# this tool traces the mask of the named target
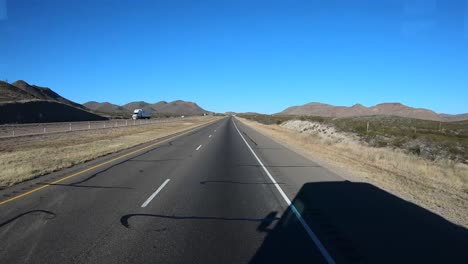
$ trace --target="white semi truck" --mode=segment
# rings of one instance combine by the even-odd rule
[[[151,113],[142,109],[135,109],[133,112],[132,119],[136,120],[137,119],[149,119],[151,117]]]

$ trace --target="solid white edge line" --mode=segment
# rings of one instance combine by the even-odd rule
[[[196,149],[198,151],[202,146],[203,145],[199,145]]]
[[[242,135],[234,121],[232,120],[235,127],[237,131],[251,152],[277,189],[289,207],[293,212],[298,219],[301,224],[320,252],[325,259],[327,263],[331,264],[335,264],[334,260],[330,254],[309,226],[302,217],[298,210],[296,208],[291,202],[290,200],[267,169],[259,158]]]
[[[149,204],[152,200],[165,186],[170,180],[171,179],[166,179],[166,180],[151,196],[140,206],[144,208],[145,207]]]

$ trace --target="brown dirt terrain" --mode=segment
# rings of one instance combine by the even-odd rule
[[[239,117],[242,122],[293,150],[328,168],[347,179],[351,181],[357,181],[368,182],[436,213],[464,227],[468,227],[468,165],[447,160],[430,161],[417,156],[386,148],[374,148],[363,145],[344,135],[336,135],[337,139],[326,137],[316,133],[302,133],[297,130],[276,125],[266,125]]]

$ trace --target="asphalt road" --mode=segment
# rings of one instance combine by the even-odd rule
[[[0,263],[334,263],[466,263],[468,259],[468,231],[428,211],[369,184],[349,182],[253,130],[232,118],[225,118],[217,122],[133,154],[136,148],[52,174],[5,190],[0,191],[0,203]],[[46,184],[71,175],[75,175],[53,185]],[[123,158],[117,158],[126,153],[133,153]],[[110,160],[106,165],[98,165]]]

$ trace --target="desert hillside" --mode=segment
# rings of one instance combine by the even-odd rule
[[[99,115],[89,112],[86,107],[65,98],[61,96],[49,88],[29,84],[21,80],[10,84],[6,82],[0,81],[0,123],[20,123],[43,122],[87,121],[107,119]]]
[[[18,81],[12,83],[11,86],[14,86],[34,97],[34,99],[43,100],[54,101],[62,103],[73,106],[79,108],[84,109],[86,108],[79,104],[65,98],[61,96],[48,87],[44,87],[33,85],[31,85],[26,82],[22,80],[18,80]]]

